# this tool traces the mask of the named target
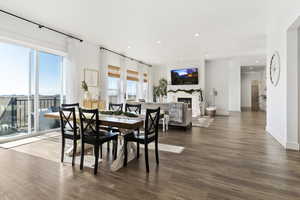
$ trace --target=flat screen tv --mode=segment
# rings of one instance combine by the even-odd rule
[[[198,68],[190,68],[186,69],[179,69],[171,70],[171,79],[172,85],[193,85],[198,84]]]

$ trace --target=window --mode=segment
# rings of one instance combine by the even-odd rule
[[[137,84],[139,80],[138,75],[139,77],[139,73],[136,71],[131,70],[127,70],[127,90],[126,92],[127,96],[127,100],[136,101],[137,99],[137,88],[138,90]]]
[[[118,103],[119,95],[119,86],[120,78],[108,77],[108,94],[109,102],[112,103]]]
[[[47,130],[60,127],[58,120],[45,119],[43,114],[60,105],[61,100],[60,96],[62,91],[62,61],[63,57],[55,55],[16,45],[4,43],[0,43],[0,70],[4,73],[0,81],[0,139],[7,139],[9,138],[27,135],[33,132],[37,132],[43,130]]]
[[[136,81],[128,80],[127,81],[127,100],[131,100],[135,101],[137,96],[137,83]]]
[[[30,131],[31,128],[29,123],[27,123],[31,120],[27,117],[31,117],[28,111],[29,99],[29,89],[30,55],[31,49],[23,47],[4,43],[0,43],[0,68],[2,75],[0,81],[0,136],[3,137],[14,136],[18,136],[23,135]]]
[[[60,104],[61,100],[61,96],[63,84],[62,79],[62,57],[60,56],[43,52],[38,52],[39,68],[39,82],[38,86],[39,94],[39,131],[51,129],[59,127],[59,123],[57,120],[47,119],[43,117],[44,113],[47,112],[56,110]]]
[[[117,103],[119,102],[120,94],[120,89],[119,91],[120,85],[120,67],[109,65],[108,68],[108,92],[107,90],[108,102],[111,103]]]

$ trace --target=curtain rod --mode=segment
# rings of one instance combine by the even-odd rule
[[[141,64],[145,65],[149,67],[152,67],[152,65],[148,64],[134,58],[129,57],[125,55],[112,50],[108,49],[104,47],[100,47],[100,50],[105,50],[118,55],[125,58],[135,61]]]
[[[46,26],[25,18],[19,16],[4,10],[0,9],[0,13],[1,12],[14,17],[27,22],[38,26],[40,28],[44,28],[57,33],[79,41],[82,42],[83,42],[83,40],[74,36],[65,33],[52,28]]]

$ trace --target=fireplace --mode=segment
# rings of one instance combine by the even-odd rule
[[[178,98],[177,100],[178,102],[187,103],[188,104],[188,108],[192,108],[192,98]]]

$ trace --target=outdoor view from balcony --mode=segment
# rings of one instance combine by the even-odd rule
[[[62,86],[62,57],[17,45],[5,43],[0,43],[0,68],[2,72],[4,72],[0,80],[0,139],[17,136],[20,136],[36,132],[57,128],[59,127],[59,121],[43,118],[44,113],[57,110],[61,102]]]

